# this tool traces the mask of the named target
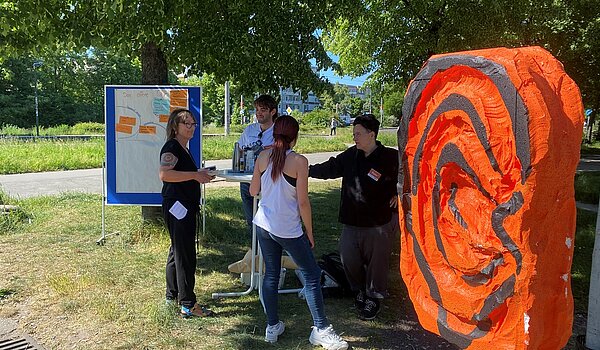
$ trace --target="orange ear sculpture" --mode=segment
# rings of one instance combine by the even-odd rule
[[[566,74],[560,62],[539,46],[514,49],[498,48],[432,56],[408,87],[403,108],[403,117],[398,132],[400,159],[399,177],[401,241],[401,273],[423,328],[440,335],[461,348],[476,349],[561,349],[571,334],[573,311],[570,277],[576,219],[574,195],[574,174],[578,163],[583,121],[583,108],[578,87]]]

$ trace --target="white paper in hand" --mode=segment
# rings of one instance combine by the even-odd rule
[[[183,219],[186,215],[187,213],[187,209],[178,201],[176,201],[169,210],[169,211],[173,216],[179,220]]]

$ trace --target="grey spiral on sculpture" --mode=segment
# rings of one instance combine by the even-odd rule
[[[473,340],[485,336],[493,325],[489,315],[500,307],[515,292],[515,283],[522,266],[522,256],[518,246],[504,228],[506,218],[518,212],[523,207],[523,194],[516,190],[511,193],[508,200],[498,204],[493,194],[481,183],[487,179],[476,171],[466,151],[452,141],[430,150],[438,156],[434,164],[429,164],[424,156],[428,144],[432,142],[432,129],[442,115],[459,111],[464,123],[468,123],[472,128],[489,165],[497,177],[502,178],[506,171],[496,159],[484,121],[486,116],[480,114],[465,90],[455,89],[440,101],[429,101],[431,93],[440,87],[430,85],[432,79],[451,68],[471,72],[476,71],[496,88],[498,94],[494,100],[502,103],[507,112],[515,143],[514,148],[520,164],[520,181],[523,185],[531,170],[527,107],[502,65],[481,57],[465,55],[449,55],[429,60],[409,86],[402,111],[403,116],[398,130],[399,162],[398,191],[401,201],[401,207],[406,232],[412,236],[412,253],[429,290],[429,296],[437,305],[437,324],[441,336],[462,348],[468,347]],[[466,176],[478,193],[495,207],[491,213],[491,217],[482,217],[477,220],[488,220],[493,232],[504,248],[505,254],[496,252],[487,265],[476,273],[466,274],[450,260],[438,222],[443,208],[440,198],[442,192],[449,194],[446,209],[451,212],[456,224],[466,231],[471,229],[457,202],[457,195],[463,189],[459,183],[453,182],[444,186],[443,168],[450,165],[459,168]],[[439,284],[432,271],[434,267],[426,252],[420,244],[413,223],[413,211],[427,205],[431,208],[431,222],[434,239],[431,243],[443,258],[449,269],[468,286],[475,287],[486,284],[497,275],[498,271],[509,257],[514,263],[514,271],[502,281],[494,292],[486,296],[482,307],[463,322],[472,329],[468,332],[457,330],[448,320],[449,310],[445,306]],[[426,103],[433,105],[431,114],[424,113],[428,121],[422,124],[422,130],[415,131],[411,124],[418,108],[424,109]],[[410,137],[419,139],[416,149],[410,150],[414,155],[411,164],[406,151]],[[419,186],[430,186],[431,197],[417,199]],[[434,180],[423,183],[424,172]]]

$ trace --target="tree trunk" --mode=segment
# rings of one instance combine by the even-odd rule
[[[149,42],[144,44],[141,51],[142,73],[142,84],[147,85],[165,85],[169,83],[168,78],[168,68],[165,56],[160,48],[155,43]]]
[[[168,68],[165,56],[161,49],[154,42],[148,42],[143,45],[141,52],[142,72],[142,85],[168,85]],[[161,208],[156,206],[142,206],[142,216],[143,220],[153,222],[158,222],[162,215],[161,212]]]

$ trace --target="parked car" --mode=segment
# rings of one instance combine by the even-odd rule
[[[347,115],[340,115],[339,119],[341,120],[345,127],[351,125],[352,119],[350,116],[350,115],[345,114]]]

